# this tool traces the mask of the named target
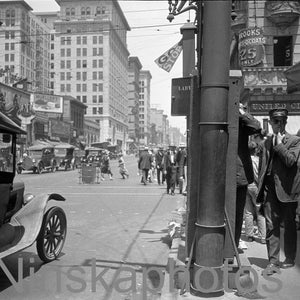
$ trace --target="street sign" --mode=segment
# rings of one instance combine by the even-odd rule
[[[172,89],[171,112],[171,116],[187,116],[189,115],[190,105],[191,83],[191,77],[184,77],[182,78],[173,78],[172,81]]]
[[[300,95],[298,95],[298,99],[292,99],[287,95],[281,95],[281,99],[277,100],[276,98],[272,100],[259,101],[251,100],[248,105],[250,113],[254,115],[268,115],[268,112],[272,109],[287,109],[289,113],[289,115],[299,115],[300,111]]]

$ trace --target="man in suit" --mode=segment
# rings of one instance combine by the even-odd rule
[[[170,145],[168,152],[164,155],[163,162],[163,168],[166,180],[167,186],[167,193],[168,195],[171,189],[171,195],[175,195],[175,187],[176,181],[177,169],[176,154],[172,147]]]
[[[147,146],[146,148],[145,146],[144,150],[141,155],[138,162],[138,167],[141,171],[142,169],[142,181],[140,182],[144,183],[145,186],[148,178],[149,170],[151,167],[152,161],[152,157]]]
[[[300,151],[300,138],[289,134],[285,129],[287,123],[288,111],[285,109],[274,109],[269,112],[270,122],[273,131],[273,135],[269,136],[264,142],[260,159],[260,163],[258,193],[257,202],[262,202],[262,209],[266,219],[266,227],[267,231],[266,236],[267,247],[269,263],[263,274],[270,275],[279,272],[279,268],[289,268],[294,267],[297,247],[297,235],[295,217],[296,217],[297,201],[300,201],[300,178],[297,163]],[[280,247],[280,224],[282,220],[284,223],[284,243],[285,261],[280,265],[279,259]]]
[[[155,158],[157,173],[157,181],[159,185],[165,181],[164,178],[163,170],[163,166],[162,162],[164,154],[163,149],[163,147],[159,147],[159,148],[156,154],[155,153]],[[160,175],[160,174],[162,173],[162,179]]]
[[[186,145],[182,143],[179,146],[179,147],[176,158],[177,164],[178,165],[177,172],[177,179],[179,187],[179,193],[182,194],[183,190],[183,185],[186,179],[185,170],[185,169],[187,162],[187,158]]]

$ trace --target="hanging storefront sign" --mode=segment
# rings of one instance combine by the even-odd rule
[[[264,44],[266,43],[266,39],[263,35],[262,28],[257,27],[250,28],[244,29],[239,32],[239,49],[240,67],[248,67],[257,65],[263,61],[265,53],[264,48]]]
[[[185,77],[181,78],[173,78],[172,81],[172,89],[171,94],[172,92],[171,111],[171,116],[188,116],[190,112],[189,113],[190,107],[191,83],[191,77]]]
[[[170,71],[174,65],[182,50],[182,41],[180,41],[173,46],[173,47],[168,50],[158,58],[155,61],[156,64],[161,68],[168,72],[170,72]]]

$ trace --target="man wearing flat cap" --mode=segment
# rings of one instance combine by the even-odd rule
[[[262,210],[266,219],[266,239],[269,264],[263,272],[267,276],[280,272],[278,268],[289,268],[294,266],[297,248],[297,235],[295,218],[300,206],[297,209],[297,204],[300,200],[300,178],[297,163],[300,152],[300,138],[294,135],[287,133],[285,129],[287,123],[288,113],[287,109],[274,109],[269,112],[270,124],[274,133],[266,139],[263,144],[260,160],[259,181],[257,202],[262,203]],[[284,246],[285,258],[284,262],[280,265],[279,255],[280,251],[280,224],[283,220],[284,226]]]

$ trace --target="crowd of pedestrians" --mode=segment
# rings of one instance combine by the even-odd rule
[[[247,112],[247,108],[240,104],[239,113],[238,145],[237,154],[236,194],[235,229],[235,244],[240,248],[243,223],[245,227],[245,237],[247,242],[259,242],[266,245],[266,253],[269,262],[263,273],[269,276],[275,273],[280,273],[279,268],[292,268],[295,264],[297,245],[297,224],[296,220],[300,213],[300,136],[288,134],[285,128],[287,123],[288,113],[287,109],[274,109],[269,112],[269,122],[272,130],[270,134],[261,128],[260,122]],[[144,185],[157,180],[158,185],[165,185],[167,194],[174,195],[177,186],[180,193],[187,193],[183,186],[186,181],[185,169],[187,162],[186,145],[170,146],[166,150],[161,147],[156,152],[145,147],[138,160],[138,168],[142,172],[141,181]],[[281,264],[279,259],[281,234],[282,229],[284,233],[283,239],[285,259]]]
[[[185,169],[187,162],[187,158],[186,147],[184,144],[180,144],[178,147],[174,146],[169,146],[167,150],[160,146],[156,152],[155,152],[147,147],[141,152],[138,162],[138,168],[141,173],[141,182],[145,185],[152,182],[157,181],[158,185],[164,185],[166,182],[166,192],[171,195],[175,195],[175,190],[178,185],[180,195],[181,194],[184,193],[183,187],[185,180]]]

